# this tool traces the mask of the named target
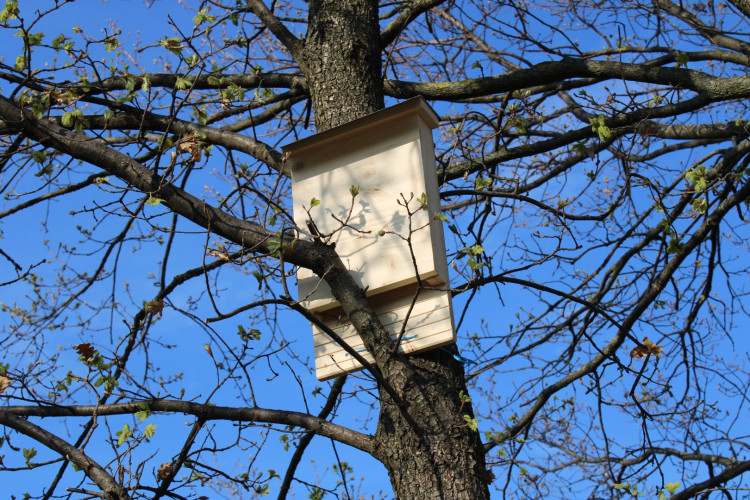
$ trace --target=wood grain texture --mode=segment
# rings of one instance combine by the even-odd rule
[[[415,290],[412,286],[412,293],[399,293],[385,294],[393,297],[389,300],[383,296],[375,300],[373,306],[383,324],[395,342],[406,320],[403,338],[399,344],[399,352],[407,354],[435,348],[455,342],[455,337],[450,292],[440,290],[422,290],[413,308],[409,311]],[[359,370],[362,366],[324,333],[313,326],[317,377],[321,380],[326,380],[342,374]],[[331,311],[317,315],[345,341],[362,355],[368,362],[373,362],[373,358],[364,348],[364,344],[352,325],[342,316]]]

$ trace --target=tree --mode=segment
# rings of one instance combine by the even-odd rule
[[[17,35],[18,52],[0,66],[5,287],[0,423],[5,427],[3,472],[37,467],[44,499],[74,491],[112,499],[201,496],[210,488],[232,488],[232,495],[276,493],[282,499],[294,485],[314,499],[329,493],[349,498],[355,486],[335,443],[362,450],[384,464],[396,498],[519,498],[636,496],[733,498],[750,463],[743,413],[747,411],[746,273],[750,87],[747,1],[677,4],[667,0],[592,3],[569,0],[500,4],[494,2],[326,0],[304,2],[194,1],[188,24],[175,11],[164,38],[130,42],[115,24],[96,33],[54,25],[55,17],[81,6],[60,0],[38,9],[7,0],[0,16],[5,40]],[[390,337],[333,247],[291,228],[289,182],[279,144],[352,121],[399,100],[422,95],[442,114],[436,153],[456,312],[459,345],[409,356],[392,353]],[[309,268],[326,281],[376,361],[366,371],[319,388],[284,318],[316,320],[288,290],[296,267]],[[297,468],[316,435],[331,439],[337,483],[305,479]],[[296,384],[282,409],[266,409],[263,385],[280,377]],[[282,475],[252,462],[275,445],[293,448]],[[355,428],[340,415],[350,406],[363,420],[371,409],[378,412],[376,423]],[[196,345],[206,349],[202,361],[172,367],[173,352],[186,360]],[[187,417],[194,419],[173,443],[159,437]],[[216,381],[193,391],[183,380],[209,378]],[[42,221],[45,235],[28,234],[29,220]],[[251,459],[240,471],[233,461],[238,450]]]

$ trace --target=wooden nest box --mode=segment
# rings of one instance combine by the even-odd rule
[[[422,98],[414,98],[346,124],[298,141],[283,148],[292,177],[294,220],[307,239],[313,227],[328,241],[336,244],[336,250],[358,284],[365,288],[369,301],[395,341],[407,320],[400,346],[402,352],[411,354],[455,342],[450,294],[447,290],[418,288],[418,282],[427,287],[446,287],[449,281],[442,222],[433,218],[440,208],[432,131],[439,124],[438,116]],[[368,361],[373,362],[361,340],[333,297],[327,284],[307,269],[300,269],[297,276],[300,301]],[[313,325],[317,377],[322,380],[363,368],[360,364],[324,333]]]

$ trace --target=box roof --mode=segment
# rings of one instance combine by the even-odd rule
[[[283,146],[282,151],[290,154],[313,146],[318,147],[327,142],[341,139],[356,134],[361,134],[372,127],[401,118],[405,115],[418,115],[432,130],[439,125],[439,117],[423,97],[419,96],[405,101],[355,120]]]

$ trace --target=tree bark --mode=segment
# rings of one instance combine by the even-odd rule
[[[384,104],[377,2],[364,0],[314,0],[309,3],[308,29],[304,49],[304,60],[300,63],[307,78],[318,132],[349,122],[383,108]]]
[[[488,477],[482,444],[478,432],[469,426],[473,415],[470,402],[461,400],[460,393],[467,394],[463,366],[445,349],[405,357],[399,354],[383,355],[392,349],[392,345],[383,345],[383,328],[369,306],[362,290],[351,291],[332,281],[330,272],[326,277],[336,296],[345,292],[350,296],[339,300],[373,355],[384,379],[400,398],[399,403],[380,386],[380,412],[375,456],[387,467],[396,499],[489,499]],[[312,0],[309,5],[309,26],[303,49],[304,59],[300,64],[307,78],[318,132],[349,122],[383,108],[384,98],[377,2],[370,0]],[[321,277],[329,267],[315,269]]]

